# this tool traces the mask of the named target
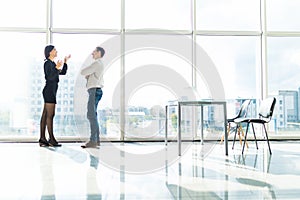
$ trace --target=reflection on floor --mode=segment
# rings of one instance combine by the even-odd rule
[[[1,160],[0,171],[0,199],[73,199],[171,199],[296,199],[300,199],[300,162],[299,141],[272,142],[271,147],[274,154],[270,156],[265,142],[259,142],[259,150],[256,150],[254,142],[249,142],[249,147],[242,156],[241,149],[237,144],[234,150],[229,149],[229,156],[224,156],[224,146],[219,144],[204,143],[204,146],[197,143],[185,143],[185,152],[181,157],[177,157],[177,143],[169,143],[167,149],[163,143],[103,143],[99,149],[81,149],[79,143],[65,143],[61,148],[40,148],[37,143],[0,143],[0,156]]]

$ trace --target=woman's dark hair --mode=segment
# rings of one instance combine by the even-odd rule
[[[50,53],[54,48],[54,46],[53,45],[50,45],[46,46],[44,51],[45,59],[48,59],[50,55]]]
[[[103,57],[105,53],[105,50],[101,47],[97,46],[99,47],[96,47],[97,51],[100,51],[101,53],[101,57]]]

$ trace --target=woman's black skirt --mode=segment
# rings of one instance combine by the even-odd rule
[[[42,93],[43,93],[44,102],[47,103],[52,103],[56,104],[56,95],[58,87],[58,84],[56,83],[46,83],[45,87],[44,88]]]

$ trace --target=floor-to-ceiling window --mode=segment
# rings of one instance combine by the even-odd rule
[[[275,108],[275,122],[273,129],[275,135],[286,138],[295,137],[299,137],[300,124],[299,101],[300,84],[299,77],[300,73],[299,69],[300,65],[300,36],[299,32],[300,28],[300,24],[298,20],[299,13],[297,8],[300,6],[300,2],[291,0],[286,1],[280,0],[276,0],[274,1],[267,1],[266,6],[266,10],[267,38],[266,42],[267,55],[266,53],[268,71],[267,76],[268,95],[277,97],[277,104]]]
[[[13,0],[2,4],[0,8],[0,50],[2,60],[0,86],[1,97],[0,102],[0,136],[8,138],[39,138],[39,122],[43,104],[41,93],[45,82],[43,74],[44,46],[52,42],[58,50],[58,59],[62,59],[66,54],[71,54],[68,73],[60,78],[54,127],[57,136],[63,137],[82,138],[88,137],[88,122],[86,118],[86,104],[87,96],[84,77],[80,76],[80,69],[91,61],[91,52],[97,45],[101,45],[107,50],[104,60],[106,64],[104,94],[98,109],[102,136],[111,139],[140,139],[147,140],[164,138],[164,106],[173,104],[179,99],[192,99],[211,98],[209,87],[205,82],[205,78],[215,78],[201,76],[194,67],[206,67],[197,58],[195,45],[201,48],[212,61],[221,79],[228,106],[228,116],[234,115],[244,99],[252,99],[251,115],[255,117],[261,99],[270,96],[275,96],[278,102],[270,128],[271,137],[298,136],[300,113],[298,108],[300,104],[298,79],[300,42],[299,23],[296,19],[298,14],[297,9],[300,3],[292,0],[244,0],[221,1],[211,0],[165,0],[161,1],[137,0],[116,0],[108,1],[90,0],[86,1],[58,0],[33,0],[27,1]],[[173,111],[170,115],[170,136],[176,135],[176,116]],[[196,135],[186,130],[184,137],[190,138]],[[187,109],[184,113],[195,112]]]
[[[1,94],[0,105],[0,135],[9,137],[35,135],[39,132],[37,128],[38,122],[34,115],[41,112],[40,107],[34,107],[30,105],[41,104],[40,100],[36,98],[39,94],[32,93],[33,90],[37,90],[42,87],[40,82],[35,78],[39,72],[39,67],[43,60],[43,48],[46,42],[46,33],[45,35],[47,17],[46,12],[47,10],[46,1],[37,1],[33,0],[27,1],[22,1],[14,0],[7,2],[1,2],[0,11],[0,37],[1,45],[0,49],[1,55],[1,82],[0,90]]]

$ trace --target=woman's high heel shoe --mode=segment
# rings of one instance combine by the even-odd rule
[[[42,147],[48,147],[49,145],[48,141],[44,139],[39,139],[39,146]]]
[[[58,141],[53,140],[49,140],[48,142],[49,146],[56,147],[61,147],[62,145],[57,142]]]

